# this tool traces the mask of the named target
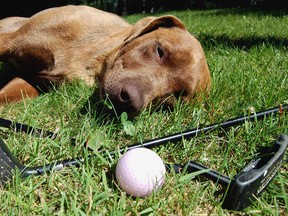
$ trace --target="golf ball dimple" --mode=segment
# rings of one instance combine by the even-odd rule
[[[161,158],[153,151],[149,149],[140,147],[142,148],[136,148],[125,152],[119,160],[116,167],[116,178],[120,188],[130,195],[136,197],[144,197],[150,195],[153,191],[158,189],[163,185],[165,178],[166,169],[164,164]]]

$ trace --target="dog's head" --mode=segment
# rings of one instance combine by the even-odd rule
[[[175,98],[183,100],[188,102],[198,93],[208,89],[210,85],[210,75],[202,47],[196,38],[191,35],[180,20],[173,16],[163,16],[158,18],[152,17],[145,18],[136,23],[130,34],[116,54],[111,58],[113,62],[108,63],[108,69],[105,73],[101,82],[102,96],[108,96],[115,108],[118,112],[137,113],[143,108],[152,102],[161,101],[169,105],[173,105]]]

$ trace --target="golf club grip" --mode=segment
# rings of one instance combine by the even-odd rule
[[[15,131],[20,132],[24,132],[28,134],[31,133],[35,134],[34,135],[46,137],[53,139],[54,139],[59,136],[58,135],[57,133],[53,133],[53,132],[42,129],[36,128],[29,125],[24,124],[16,122],[13,122],[9,120],[2,118],[0,118],[0,127],[15,129]],[[71,143],[75,143],[76,141],[76,139],[74,138],[70,138]]]
[[[43,135],[43,136],[51,138],[56,137],[56,134],[52,132],[37,128],[35,128],[31,126],[25,124],[14,122],[11,121],[3,118],[0,118],[0,125],[1,127],[10,128],[16,128],[14,129],[18,132],[19,131],[24,132],[28,134],[30,133],[34,133],[39,135]]]
[[[263,119],[263,118],[273,114],[281,113],[288,110],[288,104],[273,108],[262,111],[249,116],[243,116],[231,119],[221,123],[212,124],[202,128],[197,128],[174,134],[154,139],[146,141],[142,143],[138,143],[128,146],[128,150],[139,147],[153,148],[153,147],[168,143],[169,142],[175,142],[173,143],[180,141],[184,139],[190,139],[194,137],[199,134],[203,134],[211,131],[217,128],[223,128],[223,129],[242,124],[246,121],[252,121],[259,120]]]

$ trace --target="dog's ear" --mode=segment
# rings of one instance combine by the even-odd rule
[[[142,19],[135,24],[129,35],[125,40],[125,44],[129,43],[129,42],[138,37],[145,34],[153,31],[161,27],[166,28],[171,28],[176,27],[186,30],[186,28],[182,22],[177,18],[176,17],[171,15],[166,15],[168,16],[154,17],[147,17]]]

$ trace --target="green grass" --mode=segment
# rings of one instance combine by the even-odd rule
[[[178,16],[203,45],[212,76],[212,88],[210,96],[202,103],[197,103],[193,106],[178,104],[173,112],[162,111],[149,113],[149,109],[143,111],[140,116],[132,120],[135,131],[129,134],[124,128],[125,124],[118,119],[108,118],[95,110],[88,100],[94,90],[79,82],[61,87],[59,91],[53,91],[34,100],[27,100],[22,103],[0,107],[0,117],[57,132],[61,135],[54,140],[16,132],[0,127],[0,135],[23,164],[30,166],[35,166],[61,159],[86,156],[90,153],[82,147],[84,142],[88,137],[100,137],[95,147],[104,149],[97,152],[100,157],[87,161],[79,168],[67,168],[61,171],[22,180],[17,174],[12,182],[5,185],[0,192],[0,212],[10,215],[157,215],[192,215],[196,214],[229,215],[245,214],[252,215],[288,215],[288,164],[284,163],[274,179],[259,199],[241,213],[229,211],[221,208],[222,196],[216,194],[222,187],[206,179],[185,181],[185,175],[167,174],[165,183],[158,192],[147,198],[131,198],[118,188],[113,173],[119,154],[114,159],[107,157],[107,152],[141,141],[187,130],[202,125],[220,122],[241,115],[246,115],[252,106],[257,111],[288,103],[288,58],[287,51],[288,14],[254,11],[232,10],[180,11],[164,12]],[[282,133],[288,134],[288,117],[286,112],[280,116],[275,116],[253,123],[247,123],[222,131],[216,131],[174,144],[158,147],[154,149],[167,163],[184,163],[189,160],[194,160],[229,176],[235,175],[254,157],[260,147],[268,146]],[[132,23],[144,16],[142,15],[126,16],[126,19]],[[77,138],[76,146],[68,142],[71,137]],[[287,152],[285,156],[287,162]]]

